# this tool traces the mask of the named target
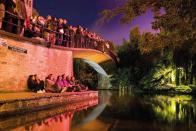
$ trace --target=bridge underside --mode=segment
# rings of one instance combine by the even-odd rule
[[[71,50],[73,51],[73,57],[76,58],[80,58],[90,60],[88,61],[93,61],[99,64],[109,61],[111,61],[115,63],[111,57],[107,54],[100,51],[89,49],[75,49]]]
[[[110,89],[111,86],[109,76],[116,68],[117,67],[115,62],[108,54],[103,52],[90,49],[83,49],[77,48],[79,49],[73,49],[73,58],[78,59],[83,59],[83,61],[91,66],[99,75],[98,80],[98,84],[97,89]]]

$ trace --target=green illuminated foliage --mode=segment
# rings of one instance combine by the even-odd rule
[[[196,1],[194,0],[151,0],[127,0],[123,6],[118,7],[111,10],[106,10],[102,12],[103,18],[102,16],[101,22],[112,18],[117,15],[121,14],[121,22],[126,23],[132,22],[133,19],[145,13],[150,10],[154,13],[154,19],[152,23],[152,28],[160,32],[156,34],[149,32],[141,33],[138,27],[132,29],[130,33],[130,41],[124,41],[123,45],[118,47],[117,51],[121,61],[119,66],[123,69],[125,67],[130,69],[130,74],[132,75],[128,76],[131,83],[146,89],[170,89],[174,88],[167,85],[170,84],[175,84],[176,91],[189,92],[190,90],[190,83],[195,88],[196,72],[196,25],[195,27],[196,19]]]

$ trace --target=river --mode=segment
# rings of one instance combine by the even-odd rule
[[[160,95],[134,94],[130,92],[106,91],[99,91],[99,104],[89,108],[87,107],[81,110],[76,110],[72,112],[68,111],[48,117],[40,119],[38,114],[36,121],[26,122],[30,117],[26,118],[22,120],[18,118],[11,118],[7,119],[7,123],[12,125],[10,129],[9,125],[9,130],[21,131],[25,130],[40,131],[97,131],[105,131],[109,130],[114,131],[171,131],[196,131],[196,98],[192,96],[188,95]],[[42,111],[41,114],[48,113],[47,111]],[[1,119],[0,123],[6,123]],[[58,108],[53,110],[58,110]],[[14,121],[14,119],[18,121]]]

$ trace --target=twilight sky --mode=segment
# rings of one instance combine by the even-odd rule
[[[113,41],[116,44],[121,44],[123,39],[128,39],[130,30],[132,28],[135,26],[140,26],[141,31],[152,31],[151,26],[150,24],[152,20],[152,13],[149,11],[145,14],[135,19],[132,23],[128,24],[121,24],[119,20],[121,18],[118,16],[113,19],[108,23],[107,23],[102,26],[98,26],[94,23],[99,19],[99,12],[103,10],[104,9],[112,8],[121,4],[123,0],[34,0],[34,7],[39,11],[40,15],[45,16],[49,15],[49,14],[58,18],[65,18],[67,19],[69,24],[74,25],[80,25],[84,27],[87,27],[90,31],[94,31],[105,38],[107,40]]]

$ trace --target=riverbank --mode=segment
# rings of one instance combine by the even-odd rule
[[[171,84],[166,84],[168,85],[153,87],[147,87],[138,89],[134,89],[134,92],[139,93],[155,94],[175,94],[190,95],[196,95],[196,87],[195,85],[191,85],[187,86],[183,85],[178,86]]]

